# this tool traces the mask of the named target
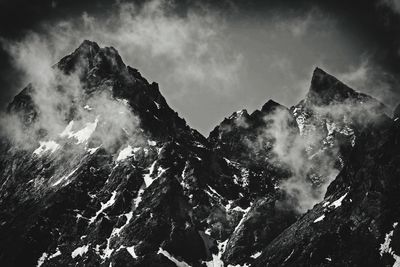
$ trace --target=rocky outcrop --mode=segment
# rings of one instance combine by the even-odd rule
[[[399,215],[399,198],[397,192],[399,188],[398,157],[400,132],[398,123],[385,116],[378,120],[372,123],[361,133],[345,167],[330,186],[324,200],[287,229],[264,249],[263,253],[254,266],[297,266],[301,265],[314,266],[383,266],[394,265],[398,261],[397,234],[397,226]]]

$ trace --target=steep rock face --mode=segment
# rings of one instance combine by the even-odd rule
[[[66,90],[72,90],[63,83],[57,80],[62,80],[66,75],[72,75],[78,78],[84,94],[79,94],[80,99],[76,99],[79,95],[74,94],[70,101],[83,105],[88,99],[105,91],[110,91],[113,98],[126,100],[134,113],[140,117],[141,126],[143,130],[150,132],[158,138],[168,137],[173,138],[196,135],[197,140],[202,138],[202,136],[187,126],[185,121],[177,115],[177,113],[170,108],[161,94],[157,83],[150,83],[145,79],[141,75],[137,70],[125,65],[118,53],[113,47],[100,48],[96,43],[86,40],[71,54],[63,58],[53,67],[56,77],[51,89],[62,92]],[[34,104],[31,96],[35,90],[34,86],[30,85],[14,98],[8,109],[14,111],[19,111],[37,114],[40,110],[34,108]],[[72,105],[69,116],[73,116],[76,108]],[[187,134],[192,130],[194,134]]]
[[[268,128],[271,127],[273,116],[278,113],[285,113],[288,125],[292,128],[293,134],[296,134],[297,130],[297,124],[287,108],[271,100],[270,100],[259,110],[255,110],[250,116],[246,110],[238,111],[232,114],[229,118],[225,118],[210,134],[208,138],[216,151],[235,161],[246,163],[254,160],[264,163],[268,161],[268,155],[271,151],[274,141],[272,136],[267,136]],[[270,137],[269,139],[265,138],[263,139],[259,137]]]
[[[329,187],[325,200],[316,206],[286,230],[265,248],[262,255],[254,265],[259,266],[297,266],[301,265],[312,266],[391,266],[398,261],[398,225],[400,199],[398,194],[399,186],[399,146],[400,130],[398,122],[383,116],[378,120],[374,121],[359,135],[357,143],[350,155],[348,162],[337,178]]]
[[[54,66],[54,79],[41,88],[34,84],[30,85],[19,94],[9,106],[9,113],[22,115],[23,123],[19,133],[32,142],[33,146],[13,145],[14,138],[2,139],[0,207],[2,218],[0,235],[5,242],[1,242],[0,263],[5,266],[62,265],[112,265],[167,266],[179,261],[198,266],[218,256],[218,243],[226,239],[234,229],[244,213],[238,204],[241,187],[234,182],[228,163],[209,149],[208,141],[196,131],[190,128],[168,105],[160,93],[157,84],[150,84],[135,70],[126,66],[114,48],[100,48],[95,42],[85,41],[78,49]],[[44,94],[54,94],[59,97],[43,104]]]
[[[335,175],[343,167],[359,133],[372,121],[379,117],[386,112],[387,108],[381,103],[375,99],[367,95],[355,91],[344,84],[334,77],[316,67],[313,74],[309,91],[305,99],[301,101],[291,109],[292,112],[299,126],[300,134],[302,136],[307,147],[306,149],[309,159],[314,163],[310,174],[310,178],[316,185],[325,183],[325,178],[333,179]],[[337,170],[335,171],[332,176],[332,170]]]
[[[286,207],[286,195],[281,193],[279,189],[279,184],[293,175],[291,167],[281,160],[274,150],[279,133],[280,127],[284,126],[285,136],[284,144],[288,147],[298,138],[298,129],[295,119],[287,108],[269,99],[260,109],[249,114],[244,110],[233,113],[229,118],[225,118],[210,134],[208,138],[216,154],[224,157],[230,164],[241,186],[245,189],[243,194],[242,199],[248,198],[252,205],[248,207],[245,214],[226,243],[222,257],[225,263],[233,265],[250,263],[263,246],[274,238],[289,225],[295,221],[297,215],[291,207]]]
[[[256,192],[260,190],[257,196],[263,196],[267,193],[274,192],[274,187],[278,184],[280,180],[289,177],[291,170],[274,155],[273,148],[275,144],[275,132],[274,125],[276,116],[281,116],[284,123],[289,128],[287,142],[292,142],[298,134],[298,129],[295,120],[287,108],[271,100],[269,100],[261,109],[255,111],[249,115],[246,110],[239,111],[232,114],[229,118],[225,118],[210,134],[208,138],[215,153],[224,157],[242,172],[237,174],[243,184],[249,188],[249,191]],[[242,176],[244,171],[247,177]]]
[[[295,222],[299,214],[294,210],[285,206],[285,199],[279,194],[273,196],[258,198],[249,209],[235,229],[228,241],[223,256],[224,262],[233,265],[237,265],[244,266],[253,263],[256,258],[260,255],[266,244],[268,244],[288,227]]]
[[[286,123],[286,127],[279,127],[277,135],[273,138],[266,133],[270,133],[275,124],[282,125],[283,118],[277,111],[283,111],[287,109],[272,101],[268,101],[260,111],[256,111],[250,115],[245,111],[236,112],[229,118],[224,120],[210,135],[209,139],[217,152],[231,157],[240,162],[252,161],[266,168],[266,172],[271,176],[263,178],[275,182],[276,191],[268,192],[269,196],[258,198],[234,231],[227,244],[223,257],[224,261],[233,265],[251,264],[261,254],[261,250],[297,219],[300,214],[294,210],[299,205],[295,190],[304,190],[303,187],[310,187],[311,192],[303,193],[302,198],[310,199],[314,204],[323,199],[327,187],[343,167],[360,131],[369,127],[369,124],[376,121],[386,108],[372,97],[356,92],[342,83],[332,76],[317,68],[313,74],[309,92],[304,100],[290,110],[293,114],[287,112],[291,122]],[[285,156],[274,157],[275,147],[280,147],[277,143],[277,137],[290,144],[289,155],[289,165],[285,165]],[[284,183],[294,174],[293,183],[298,184],[292,189],[289,181],[289,192]],[[262,140],[261,149],[255,149],[254,140]],[[301,165],[299,170],[293,172],[294,164],[299,161]],[[280,167],[282,171],[271,171],[270,165]],[[282,157],[284,162],[279,162]],[[273,123],[268,118],[272,118]]]

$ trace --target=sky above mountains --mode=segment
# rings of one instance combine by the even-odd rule
[[[52,65],[65,55],[70,53],[85,39],[96,41],[102,46],[114,46],[120,53],[125,63],[136,68],[150,81],[158,81],[162,93],[172,107],[194,127],[205,135],[224,118],[236,110],[245,108],[251,111],[260,107],[270,98],[289,107],[297,103],[307,93],[313,69],[318,66],[342,80],[355,89],[370,94],[392,107],[400,100],[399,78],[400,66],[399,50],[400,46],[400,1],[394,0],[360,1],[297,1],[293,3],[285,1],[213,1],[57,1],[0,0],[0,84],[1,104],[3,108],[28,82],[46,75],[47,65]]]

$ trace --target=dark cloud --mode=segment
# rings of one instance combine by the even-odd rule
[[[396,0],[362,1],[217,1],[136,1],[132,2],[100,1],[20,0],[8,1],[0,0],[0,35],[3,45],[0,55],[0,104],[3,108],[28,80],[26,61],[17,58],[21,50],[10,54],[10,46],[26,49],[30,42],[37,47],[32,50],[44,48],[50,56],[46,60],[58,61],[59,57],[69,52],[84,39],[93,39],[103,45],[113,45],[119,50],[126,63],[139,69],[149,79],[159,82],[162,91],[172,106],[196,128],[205,134],[225,116],[229,115],[233,110],[245,108],[251,110],[259,107],[270,98],[289,106],[298,102],[306,93],[313,68],[318,65],[347,82],[356,89],[369,93],[393,107],[400,98],[399,86],[400,12]]]

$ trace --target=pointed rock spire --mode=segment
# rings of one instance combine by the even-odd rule
[[[278,103],[271,99],[269,100],[262,106],[261,111],[265,113],[270,113],[270,112],[275,110],[277,108],[285,108],[284,106]]]

